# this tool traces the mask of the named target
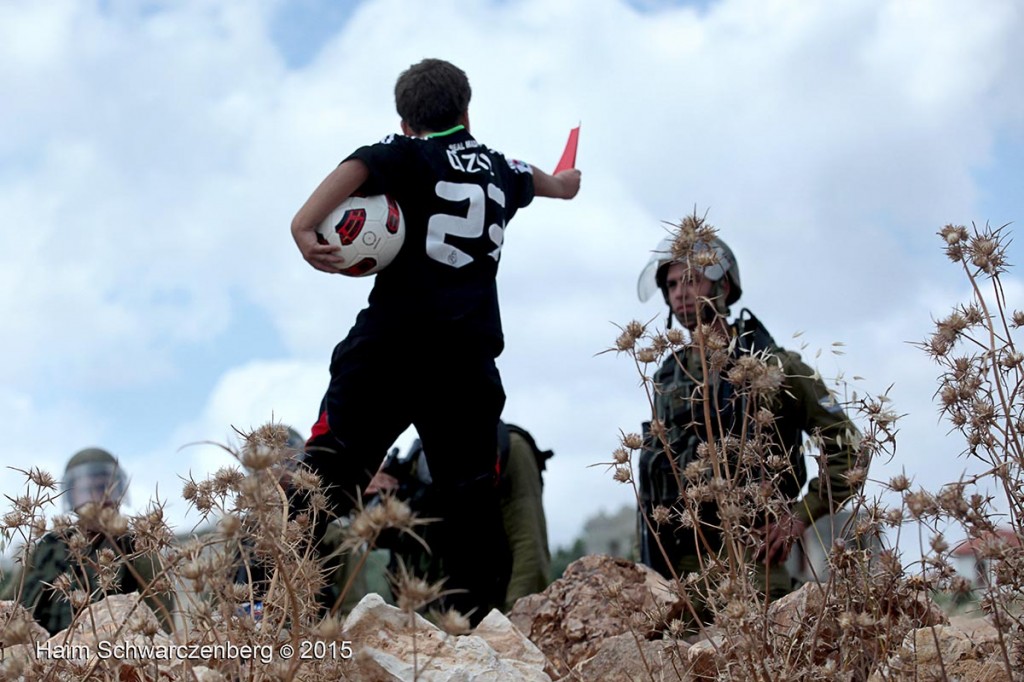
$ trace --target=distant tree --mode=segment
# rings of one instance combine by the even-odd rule
[[[578,537],[570,548],[559,547],[555,549],[551,561],[551,572],[550,576],[552,581],[561,578],[565,570],[569,564],[585,555],[586,551],[586,546],[583,538]]]

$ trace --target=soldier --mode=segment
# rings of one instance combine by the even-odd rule
[[[857,430],[814,371],[795,354],[778,346],[763,325],[745,308],[733,322],[727,317],[742,292],[739,268],[732,250],[698,217],[684,219],[678,235],[664,240],[641,275],[637,291],[644,302],[659,288],[669,309],[668,328],[675,318],[689,333],[688,343],[680,333],[666,335],[674,348],[653,377],[654,424],[645,424],[645,443],[639,461],[641,561],[669,577],[681,578],[701,571],[724,552],[723,524],[755,530],[755,534],[736,532],[732,538],[762,540],[745,547],[744,557],[753,560],[756,584],[773,599],[792,590],[792,581],[784,564],[791,545],[815,519],[832,512],[855,492],[857,479],[845,476],[857,461]],[[797,500],[807,478],[802,446],[805,433],[817,441],[827,463],[827,486],[816,476],[801,499]],[[751,491],[751,481],[772,492],[776,506],[762,505],[759,514],[742,508],[740,490]],[[707,619],[706,588],[698,588],[693,602],[701,620]],[[729,513],[722,514],[723,489],[727,490]],[[723,476],[735,485],[723,488]]]
[[[42,537],[29,554],[21,577],[8,584],[8,597],[16,599],[32,612],[35,620],[53,635],[72,624],[75,610],[67,598],[51,586],[64,582],[58,578],[65,575],[70,589],[84,591],[93,603],[111,594],[140,593],[157,616],[165,630],[172,631],[174,601],[168,594],[155,592],[149,584],[163,571],[159,556],[137,552],[133,535],[127,529],[114,535],[109,528],[119,525],[111,522],[127,493],[127,478],[114,457],[104,449],[88,448],[78,452],[68,461],[61,484],[66,510],[77,515],[74,525],[53,530]]]
[[[254,598],[260,604],[270,585],[272,566],[253,556],[253,543],[251,535],[245,535],[242,540],[237,551],[233,565],[235,569],[234,580],[235,584],[251,585]],[[284,491],[292,492],[292,477],[305,460],[305,439],[290,425],[287,429],[287,437],[284,444],[289,456],[283,460],[278,481]],[[260,530],[252,526],[251,520],[247,517],[244,521],[247,533],[257,534]]]
[[[498,421],[498,439],[497,468],[500,473],[498,490],[504,527],[512,560],[511,578],[505,593],[504,610],[508,612],[519,598],[542,591],[548,585],[550,570],[550,555],[542,497],[543,485],[542,472],[553,451],[540,449],[530,433],[518,426]],[[399,498],[407,500],[411,508],[420,516],[426,518],[437,517],[439,507],[421,442],[417,438],[404,458],[398,459],[396,448],[388,457],[366,491],[369,496],[380,491],[394,491]],[[425,552],[416,540],[405,537],[396,537],[390,543],[395,562],[399,557],[417,573],[431,580],[437,580],[445,576],[445,569],[437,554]],[[428,545],[443,541],[441,534],[446,531],[442,524],[428,524],[421,532]]]
[[[348,517],[336,520],[327,526],[321,545],[321,559],[329,580],[318,595],[323,612],[348,613],[365,593],[376,592],[388,600],[391,596],[390,589],[384,576],[387,559],[380,556],[387,553],[370,551],[363,569],[355,574],[361,559],[361,550],[347,550],[343,547],[345,536],[343,523],[348,521]],[[234,562],[234,583],[251,586],[254,603],[243,604],[242,609],[252,612],[258,620],[262,609],[262,601],[270,586],[274,565],[253,555],[253,539],[247,534],[240,543]],[[279,482],[283,490],[293,495],[292,476],[306,460],[305,438],[292,427],[288,426],[285,444],[290,456],[284,460]],[[250,527],[252,523],[246,519],[247,532],[256,533],[260,529]]]

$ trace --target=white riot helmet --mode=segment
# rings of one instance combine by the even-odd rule
[[[108,451],[98,448],[86,448],[76,453],[67,464],[61,484],[66,511],[75,511],[90,502],[106,506],[119,506],[126,499],[128,482],[126,476],[114,457]]]
[[[729,293],[724,302],[725,306],[729,306],[741,297],[742,290],[738,263],[730,247],[716,235],[707,240],[699,239],[694,241],[687,255],[677,254],[677,235],[670,235],[660,242],[639,277],[637,287],[638,298],[643,302],[649,300],[654,293],[660,289],[667,302],[667,293],[665,287],[668,267],[674,263],[688,263],[699,268],[704,277],[714,282],[726,277],[730,284]],[[714,252],[716,258],[709,264],[702,266],[698,265],[703,259],[699,254],[709,251]]]

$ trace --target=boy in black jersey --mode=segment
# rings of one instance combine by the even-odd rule
[[[504,348],[495,279],[507,222],[536,196],[572,199],[579,190],[580,174],[575,168],[552,176],[530,165],[509,159],[477,142],[469,133],[468,107],[471,91],[465,73],[448,62],[429,58],[405,70],[396,81],[395,97],[403,134],[357,149],[324,179],[294,217],[290,230],[304,258],[316,269],[333,273],[346,265],[334,246],[317,244],[315,227],[351,194],[387,194],[397,200],[405,216],[406,237],[400,254],[378,274],[367,303],[346,338],[335,347],[330,367],[331,379],[307,448],[310,465],[330,487],[329,496],[337,514],[347,513],[382,461],[390,444],[412,423],[421,437],[433,480],[447,502],[438,551],[451,572],[445,588],[455,590],[444,605],[470,614],[474,625],[503,600],[510,569],[495,480],[496,425],[506,399],[494,360]]]

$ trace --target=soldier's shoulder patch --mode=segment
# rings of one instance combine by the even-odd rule
[[[818,402],[826,411],[832,414],[838,414],[843,412],[843,408],[830,393],[820,398]]]

